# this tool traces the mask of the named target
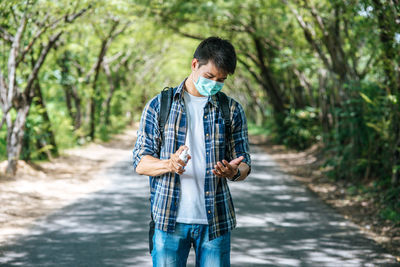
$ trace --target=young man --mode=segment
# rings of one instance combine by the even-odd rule
[[[246,119],[242,106],[232,98],[228,97],[229,102],[231,135],[229,140],[225,140],[225,124],[217,92],[221,90],[228,75],[234,73],[236,66],[236,56],[234,48],[228,41],[214,36],[202,41],[196,49],[191,65],[191,73],[178,87],[174,88],[169,117],[165,127],[163,146],[161,142],[159,123],[161,93],[154,97],[146,104],[141,118],[138,136],[133,152],[133,166],[138,174],[150,176],[151,202],[151,210],[155,225],[152,254],[153,266],[185,266],[192,243],[196,256],[196,266],[230,266],[230,232],[236,225],[235,212],[227,181],[240,181],[245,179],[251,171]],[[187,163],[178,157],[186,149],[190,149]],[[225,150],[230,151],[230,155],[226,155]]]

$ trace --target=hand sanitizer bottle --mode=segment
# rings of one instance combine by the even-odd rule
[[[188,149],[184,149],[180,155],[179,156],[180,159],[186,163],[187,163],[188,159]]]

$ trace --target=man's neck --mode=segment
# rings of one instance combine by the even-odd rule
[[[184,90],[185,90],[190,94],[199,97],[203,97],[203,95],[201,95],[195,87],[194,84],[192,77],[192,73],[186,80],[184,84]]]

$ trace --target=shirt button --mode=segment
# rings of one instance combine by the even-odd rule
[[[209,191],[208,192],[207,190],[206,195],[209,195]]]
[[[210,212],[212,211],[208,210],[208,214],[212,213]]]
[[[207,174],[211,173],[209,172],[211,171],[207,171]]]
[[[208,116],[204,116],[205,120],[207,117]]]
[[[208,137],[209,135],[207,132],[206,136]]]

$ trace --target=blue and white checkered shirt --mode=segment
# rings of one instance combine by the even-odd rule
[[[229,97],[231,121],[231,133],[230,148],[231,154],[230,158],[225,158],[225,132],[224,119],[216,95],[209,97],[204,109],[204,114],[203,118],[206,152],[205,188],[205,204],[209,227],[209,239],[211,240],[222,235],[236,226],[236,217],[227,179],[216,177],[211,170],[217,162],[225,159],[229,161],[243,155],[244,161],[251,169],[251,161],[249,151],[247,122],[243,108],[238,102]],[[143,156],[149,155],[162,160],[169,159],[171,153],[175,153],[179,147],[185,144],[185,137],[187,130],[187,120],[183,95],[183,86],[186,78],[178,87],[174,88],[169,118],[166,124],[164,134],[165,141],[162,147],[158,120],[161,97],[161,93],[152,98],[146,105],[142,114],[136,142],[133,152],[133,165],[135,169]],[[156,228],[168,232],[174,232],[179,199],[180,181],[180,175],[175,173],[167,173],[154,177],[150,177],[151,209]]]

